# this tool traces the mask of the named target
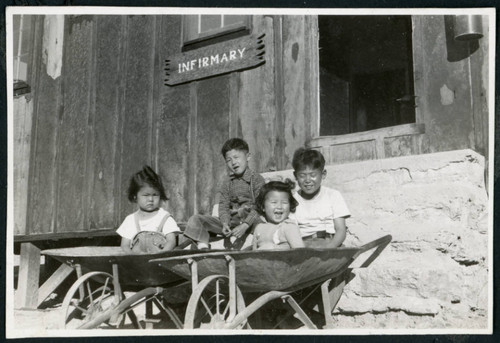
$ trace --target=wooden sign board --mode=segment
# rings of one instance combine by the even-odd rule
[[[265,34],[260,35],[250,35],[186,52],[177,54],[166,59],[166,77],[165,84],[170,86],[235,71],[251,68],[265,63],[265,45],[263,41]]]

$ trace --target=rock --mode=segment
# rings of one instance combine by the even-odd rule
[[[439,302],[435,299],[425,299],[418,297],[405,296],[391,297],[381,297],[366,299],[360,299],[360,297],[347,292],[337,306],[333,313],[335,314],[342,313],[346,313],[351,315],[355,314],[372,313],[382,313],[392,311],[396,312],[401,311],[411,315],[425,316],[434,316],[438,314],[441,308]]]
[[[358,162],[327,166],[327,176],[323,184],[341,191],[351,212],[351,217],[347,219],[348,232],[344,245],[349,246],[358,246],[388,234],[392,235],[393,241],[368,268],[354,270],[355,277],[346,285],[335,316],[337,321],[352,327],[363,327],[367,325],[377,328],[398,326],[416,328],[487,328],[488,300],[488,198],[484,183],[484,158],[471,150],[454,151]],[[293,178],[292,170],[265,174],[269,177]]]

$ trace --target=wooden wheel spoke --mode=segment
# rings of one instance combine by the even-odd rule
[[[220,279],[217,279],[216,282],[216,314],[219,315],[219,308],[220,290]]]
[[[205,308],[206,312],[206,314],[208,314],[209,315],[211,319],[215,316],[214,315],[212,312],[212,308],[209,307],[204,298],[200,298],[200,301]]]
[[[64,315],[64,320],[62,323],[64,328],[87,328],[96,327],[107,322],[112,314],[113,304],[108,300],[114,292],[113,276],[104,272],[89,272],[78,279],[70,288],[63,301],[62,307]],[[82,301],[78,300],[81,293]]]
[[[230,304],[229,300],[226,304],[226,305],[222,314],[223,317],[225,317],[230,305]]]
[[[80,306],[81,302],[80,303],[77,299],[73,299],[73,301],[71,303],[75,310],[78,310],[84,314],[87,314],[88,312],[89,311],[85,308]]]
[[[87,315],[89,314],[89,310],[87,310],[87,309],[75,304],[74,306],[76,310],[79,310],[83,315]]]
[[[92,291],[90,287],[90,282],[88,281],[87,280],[86,285],[89,296],[89,308],[93,308],[94,306],[94,302],[93,295]]]
[[[106,297],[104,296],[106,292],[106,291],[108,288],[107,286],[110,279],[111,278],[106,278],[105,283],[102,290],[97,306],[97,308],[102,308],[100,307],[102,302],[102,300]]]
[[[208,329],[222,329],[228,324],[226,321],[231,307],[229,299],[229,281],[227,276],[221,275],[213,275],[207,277],[198,284],[197,288],[195,288],[186,308],[186,315],[184,324],[184,328],[189,329],[199,328]],[[236,313],[242,312],[245,308],[245,303],[240,290],[236,286]],[[238,328],[243,328],[247,322],[245,320]],[[210,321],[207,320],[210,315]]]

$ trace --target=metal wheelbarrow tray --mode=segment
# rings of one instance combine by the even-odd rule
[[[271,300],[280,298],[287,302],[295,312],[300,320],[309,328],[317,328],[293,297],[293,292],[315,285],[320,285],[321,289],[322,305],[325,318],[325,328],[333,328],[333,320],[331,313],[341,296],[346,280],[346,273],[353,262],[364,252],[374,250],[359,268],[364,268],[371,264],[391,241],[392,237],[388,235],[359,247],[347,248],[303,248],[286,250],[236,251],[225,251],[207,252],[185,256],[172,256],[153,259],[149,263],[191,280],[192,293],[186,309],[184,328],[206,328],[231,329],[248,327],[247,318]],[[257,293],[261,294],[247,306],[243,294]]]

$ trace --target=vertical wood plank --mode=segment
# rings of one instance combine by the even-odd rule
[[[230,83],[229,88],[230,94],[229,99],[230,103],[229,120],[229,137],[242,137],[241,129],[239,125],[240,109],[240,101],[239,103],[240,95],[240,85],[241,81],[239,72],[233,72],[230,76]]]
[[[307,50],[307,36],[311,34],[307,29],[308,27],[306,21],[305,16],[285,16],[283,26],[283,85],[285,94],[283,128],[283,138],[286,143],[282,153],[285,160],[283,168],[290,168],[293,155],[296,148],[304,145],[311,130],[311,113],[308,113],[309,79],[310,75],[306,74],[307,66],[311,57],[312,52]]]
[[[14,163],[13,168],[14,178],[13,190],[14,194],[13,198],[14,202],[14,235],[26,234],[26,226],[27,206],[29,190],[28,187],[30,160],[31,137],[33,108],[33,102],[30,95],[14,99],[13,130],[13,155]]]
[[[97,17],[96,26],[96,34],[95,53],[98,57],[95,61],[95,97],[93,131],[94,148],[91,158],[89,175],[94,175],[90,178],[89,207],[89,229],[108,228],[115,227],[118,223],[113,214],[117,211],[118,203],[115,193],[116,173],[119,166],[117,162],[117,143],[120,124],[119,117],[119,110],[121,90],[120,81],[124,77],[121,69],[123,44],[122,19],[118,16]]]
[[[58,126],[57,158],[58,168],[57,176],[58,190],[56,206],[56,232],[84,231],[84,193],[86,182],[86,169],[87,137],[91,92],[90,88],[92,59],[92,34],[94,27],[93,18],[88,16],[70,16],[67,20],[69,32],[65,37],[64,52],[64,84],[63,91],[64,111],[59,119]]]
[[[34,234],[49,233],[54,231],[54,219],[56,203],[56,174],[57,170],[56,159],[56,148],[58,132],[58,118],[62,112],[62,103],[60,95],[62,84],[61,77],[54,79],[47,74],[47,67],[42,57],[44,53],[42,44],[44,35],[48,34],[44,27],[46,16],[37,16],[35,22],[36,27],[33,51],[33,80],[32,95],[34,100],[32,139],[30,158],[30,169],[28,202],[27,227],[26,234]]]
[[[150,72],[152,76],[152,88],[151,97],[152,107],[151,130],[151,155],[153,160],[152,167],[156,170],[158,170],[158,123],[161,112],[161,102],[160,89],[165,86],[163,84],[165,76],[163,72],[162,52],[159,47],[162,43],[162,38],[163,36],[161,30],[162,16],[154,16],[154,33],[153,50],[151,55],[152,59],[151,69]]]
[[[454,40],[452,27],[446,25],[446,17],[440,16],[422,16],[421,31],[414,31],[414,37],[422,39],[424,84],[422,89],[415,88],[416,96],[420,98],[418,104],[424,109],[424,121],[427,125],[425,134],[428,136],[432,151],[443,151],[467,148],[471,148],[475,143],[468,138],[473,129],[473,119],[471,115],[472,108],[469,79],[469,57],[466,53],[469,43]]]
[[[123,198],[125,194],[122,188],[123,184],[124,175],[122,163],[122,155],[124,139],[124,122],[126,107],[125,101],[126,95],[127,75],[128,37],[129,32],[128,27],[128,16],[121,16],[120,45],[118,60],[118,68],[117,72],[121,75],[118,79],[119,81],[117,95],[117,119],[116,128],[117,132],[116,145],[116,153],[114,158],[115,164],[114,172],[115,176],[114,185],[113,196],[115,203],[114,219],[117,226],[123,219],[122,213],[123,209]]]
[[[319,135],[319,124],[320,120],[319,103],[319,45],[318,22],[318,15],[313,15],[311,16],[306,16],[306,24],[305,51],[307,55],[305,66],[305,75],[308,76],[305,80],[306,84],[304,88],[305,100],[304,120],[305,132],[305,142],[307,142]],[[289,144],[293,147],[297,148],[301,144]]]
[[[82,229],[86,231],[98,227],[95,222],[92,221],[92,217],[90,212],[92,207],[93,191],[93,181],[96,177],[93,160],[94,160],[95,149],[98,149],[95,144],[96,118],[96,95],[97,89],[96,84],[97,76],[97,66],[98,52],[97,45],[99,20],[102,16],[94,16],[93,20],[94,24],[91,33],[90,49],[91,48],[89,68],[89,80],[88,112],[87,116],[88,118],[86,134],[85,171],[84,175],[85,179],[85,185],[83,197],[83,227]]]
[[[30,243],[21,243],[21,250],[18,281],[18,287],[15,295],[16,299],[15,308],[31,308],[33,309],[37,307],[38,299],[39,274],[40,272],[40,249]]]
[[[157,157],[158,165],[158,171],[161,173],[169,199],[167,208],[174,218],[178,221],[187,221],[188,217],[192,212],[189,209],[190,198],[188,196],[189,175],[194,174],[194,170],[188,166],[191,156],[188,143],[190,133],[189,118],[191,117],[189,89],[189,85],[182,85],[168,90],[163,97],[162,106],[162,112],[158,124],[158,153]]]
[[[150,16],[128,16],[127,21],[127,29],[128,35],[127,39],[126,80],[123,119],[122,147],[121,156],[122,175],[121,186],[120,215],[122,219],[128,214],[135,209],[135,205],[129,203],[125,195],[129,180],[132,174],[138,171],[146,164],[151,165],[153,161],[151,154],[151,126],[153,111],[153,105],[151,99],[153,80],[151,73],[153,60],[152,55],[154,44],[154,18]]]
[[[215,195],[223,180],[227,178],[227,173],[223,158],[220,151],[224,142],[228,139],[230,110],[229,88],[230,84],[230,76],[225,75],[205,80],[199,82],[196,96],[197,102],[196,139],[199,143],[196,149],[196,165],[194,168],[196,175],[196,186],[195,213],[211,214],[214,203]]]
[[[190,120],[193,114],[191,109],[190,100],[190,85],[186,84],[173,87],[163,86],[164,72],[164,64],[166,57],[173,53],[180,52],[181,22],[181,16],[163,16],[158,29],[159,33],[157,45],[157,53],[161,67],[157,71],[162,78],[160,89],[159,116],[156,123],[157,131],[157,141],[156,158],[158,169],[162,176],[169,200],[167,204],[167,209],[177,221],[186,221],[194,209],[189,209],[190,199],[188,195],[189,175],[194,174],[194,170],[188,166],[191,156],[189,152]],[[197,107],[193,105],[193,112]]]
[[[274,153],[276,146],[276,134],[277,130],[275,118],[275,97],[274,70],[275,66],[274,55],[274,43],[273,19],[269,17],[259,16],[253,16],[253,29],[255,33],[265,33],[266,62],[257,68],[241,72],[240,75],[239,106],[240,110],[239,115],[238,129],[242,136],[248,143],[253,157],[250,161],[250,167],[256,171],[261,172],[277,170],[277,164]]]
[[[198,153],[198,131],[197,133],[198,125],[197,121],[198,119],[198,81],[190,82],[189,89],[189,101],[190,105],[189,110],[189,121],[188,155],[189,153],[188,164],[189,172],[187,182],[188,180],[187,198],[188,202],[187,206],[188,214],[188,218],[194,214],[198,213],[198,205],[197,201],[198,197],[197,186]]]
[[[276,126],[277,130],[275,138],[276,144],[274,152],[278,170],[283,170],[286,163],[285,162],[286,157],[284,156],[285,150],[285,124],[285,88],[284,59],[284,33],[283,29],[284,23],[284,16],[279,15],[275,15],[273,23],[274,35],[274,53],[273,57],[275,61],[274,84],[275,82],[275,106]]]
[[[475,146],[475,150],[484,156],[488,158],[488,125],[489,117],[487,100],[488,88],[488,55],[487,44],[480,44],[478,50],[473,53],[469,60],[470,83],[472,100],[473,120]],[[488,30],[484,29],[486,36],[482,38],[482,41],[487,42],[488,40]],[[483,16],[483,21],[487,21],[487,18]]]

